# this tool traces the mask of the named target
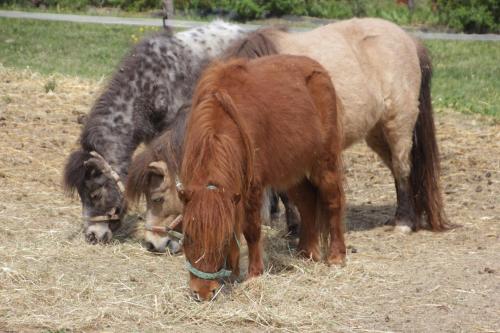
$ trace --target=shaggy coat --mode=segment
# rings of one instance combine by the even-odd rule
[[[260,212],[264,188],[271,187],[292,193],[304,193],[303,188],[311,192],[308,200],[297,200],[302,218],[299,246],[299,252],[316,260],[320,259],[318,237],[320,233],[326,238],[330,237],[330,244],[326,257],[327,263],[341,263],[346,256],[341,221],[344,201],[340,155],[342,148],[341,113],[329,75],[317,62],[305,57],[279,55],[249,61],[241,59],[213,63],[203,74],[195,92],[192,110],[188,120],[184,144],[184,155],[181,167],[181,179],[185,189],[179,193],[185,204],[183,226],[185,240],[184,249],[188,262],[201,271],[214,272],[222,268],[226,259],[235,274],[239,273],[237,240],[242,231],[249,247],[249,276],[255,276],[263,272],[260,236],[261,225]],[[192,275],[190,285],[192,290],[204,299],[210,298],[216,282],[203,280]]]

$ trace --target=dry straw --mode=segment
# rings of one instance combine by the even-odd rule
[[[424,231],[408,236],[388,232],[382,225],[394,212],[393,184],[389,173],[366,147],[359,145],[348,151],[345,158],[348,182],[347,243],[350,247],[346,268],[329,267],[295,258],[293,250],[282,237],[283,223],[276,220],[266,231],[266,272],[262,277],[230,287],[213,303],[196,303],[188,296],[187,279],[182,256],[154,255],[144,250],[130,229],[121,231],[121,238],[106,246],[89,246],[82,239],[79,201],[64,194],[60,189],[61,172],[65,157],[75,145],[80,127],[77,120],[87,113],[104,83],[56,75],[48,78],[28,71],[0,68],[0,330],[26,332],[52,330],[95,331],[249,331],[365,332],[396,331],[451,331],[492,332],[500,328],[500,291],[498,287],[500,242],[499,181],[500,135],[499,126],[480,119],[447,112],[438,115],[437,127],[443,155],[443,180],[448,213],[452,221],[464,226],[443,235]],[[55,90],[46,92],[44,87],[50,80],[55,82]]]

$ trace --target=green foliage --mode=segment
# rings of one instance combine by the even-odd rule
[[[437,0],[439,17],[440,23],[446,25],[455,30],[473,33],[500,32],[500,2],[497,0]]]
[[[88,6],[99,7],[114,7],[129,11],[142,11],[144,10],[161,8],[161,0],[39,0],[39,5],[43,5],[47,7],[60,8],[79,11],[87,9]],[[29,0],[0,0],[0,5],[6,5],[29,6],[33,3]]]
[[[417,23],[430,21],[434,22],[438,20],[433,20],[437,15],[431,11],[429,0],[417,0],[417,6],[412,14],[406,6],[397,5],[394,0],[294,0],[204,0],[189,1],[185,0],[175,0],[176,8],[181,11],[191,14],[199,15],[228,13],[233,14],[233,18],[243,21],[268,17],[277,17],[286,15],[310,16],[315,17],[339,19],[368,16],[385,18],[399,24]]]

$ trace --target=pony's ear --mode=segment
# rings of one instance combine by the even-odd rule
[[[155,161],[148,164],[148,170],[160,176],[165,176],[168,174],[168,170],[167,165],[164,161]]]
[[[181,201],[184,205],[188,203],[191,199],[192,195],[192,191],[191,190],[187,190],[180,188],[178,188],[177,191],[178,196]]]
[[[232,202],[236,205],[240,202],[241,198],[241,194],[239,193],[235,194],[234,194],[232,198]]]

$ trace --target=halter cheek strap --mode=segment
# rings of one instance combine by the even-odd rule
[[[182,220],[182,215],[178,215],[172,222],[169,226],[161,227],[163,226],[154,226],[147,224],[145,224],[144,229],[151,232],[162,235],[167,235],[177,240],[182,245],[183,240],[184,238],[183,234],[174,230],[180,223]]]
[[[118,174],[110,165],[100,154],[95,151],[91,151],[90,154],[95,159],[99,160],[102,171],[107,177],[115,181],[116,184],[121,195],[123,195],[125,191],[125,188]],[[116,214],[116,208],[113,208],[108,214],[104,215],[95,216],[85,219],[89,223],[102,223],[117,222],[121,220],[119,214]]]
[[[102,165],[104,170],[100,170],[110,178],[114,180],[118,188],[122,195],[125,191],[125,188],[118,174],[103,157],[99,153],[95,151],[90,151],[90,155],[98,159],[102,162]]]

